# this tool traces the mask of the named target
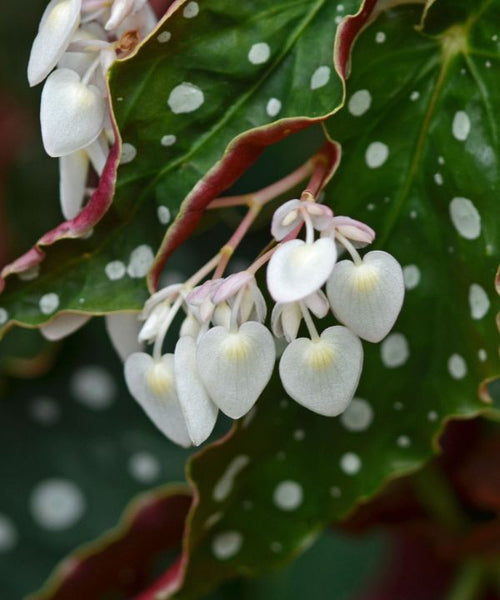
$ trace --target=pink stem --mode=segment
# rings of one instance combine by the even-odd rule
[[[238,196],[230,196],[213,200],[206,208],[210,209],[234,206],[247,205],[253,202],[262,205],[272,200],[290,189],[294,187],[309,175],[310,175],[314,167],[315,159],[310,159],[293,172],[282,179],[252,194],[246,194]]]

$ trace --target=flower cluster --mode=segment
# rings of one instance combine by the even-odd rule
[[[377,343],[389,333],[400,311],[404,295],[403,275],[399,263],[387,252],[370,251],[362,259],[356,250],[371,243],[376,235],[370,227],[349,217],[337,216],[326,206],[317,203],[311,193],[305,192],[300,199],[290,200],[275,210],[271,228],[277,246],[261,256],[247,269],[224,278],[220,276],[226,263],[222,251],[186,282],[168,287],[154,294],[146,304],[142,316],[144,324],[139,337],[142,342],[154,342],[153,356],[143,352],[131,354],[125,362],[125,376],[130,391],[157,426],[173,441],[184,446],[201,444],[213,430],[219,410],[233,419],[239,419],[251,409],[271,378],[277,354],[275,338],[284,338],[287,344],[280,358],[279,373],[284,388],[294,400],[318,414],[332,416],[343,413],[353,397],[362,372],[363,352],[361,339]],[[265,325],[267,309],[265,298],[258,286],[255,274],[267,261],[267,289],[275,304],[271,316],[271,332]],[[182,309],[185,313],[174,352],[163,355],[163,342],[177,312]],[[332,314],[342,324],[328,327],[319,334],[314,321]],[[337,261],[339,253],[346,250],[351,259]],[[308,336],[298,338],[302,323]],[[296,238],[305,227],[305,239]],[[214,270],[214,277],[201,283]]]
[[[40,115],[43,145],[50,156],[59,158],[60,172],[60,195],[62,211],[65,218],[72,219],[79,213],[86,198],[86,187],[90,164],[99,176],[102,172],[114,137],[111,122],[106,76],[107,71],[116,58],[127,55],[156,25],[156,18],[147,0],[51,0],[44,11],[36,38],[33,43],[28,68],[28,81],[33,87],[47,78],[42,92]]]

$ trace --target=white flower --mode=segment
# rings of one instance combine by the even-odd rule
[[[275,301],[280,303],[295,302],[303,299],[319,290],[324,284],[330,275],[337,259],[337,251],[334,241],[329,237],[319,239],[312,243],[301,240],[291,240],[282,244],[274,253],[269,263],[267,271],[267,283],[269,292]]]
[[[280,241],[293,231],[306,220],[310,220],[314,229],[321,231],[327,227],[331,222],[333,214],[329,207],[310,201],[304,201],[296,199],[286,202],[277,209],[274,214],[271,227],[271,233],[276,240]]]
[[[65,51],[71,39],[79,24],[81,5],[81,0],[51,0],[43,14],[38,33],[33,43],[28,66],[28,79],[31,87],[41,82],[55,66]]]
[[[196,357],[197,349],[195,340],[190,336],[184,336],[179,339],[176,345],[174,359],[174,365],[177,393],[190,438],[193,444],[197,446],[204,442],[212,432],[216,422],[218,411],[217,407],[210,398],[199,376]]]
[[[281,380],[286,391],[297,402],[316,413],[327,416],[335,416],[343,412],[351,401],[357,387],[362,370],[363,352],[360,340],[345,327],[336,326],[326,329],[317,339],[299,338],[293,341],[284,351],[280,361],[279,369]]]
[[[184,447],[190,446],[192,442],[188,430],[183,412],[176,392],[174,365],[174,354],[164,354],[160,359],[156,360],[146,353],[134,353],[128,357],[125,363],[125,377],[127,385],[131,393],[155,425],[172,441]]]
[[[277,303],[274,308],[271,317],[271,323],[273,334],[279,338],[284,337],[289,342],[296,339],[303,315],[300,301],[282,304]],[[302,300],[307,309],[311,310],[316,317],[323,318],[328,314],[330,307],[328,300],[324,293],[320,290]]]
[[[276,350],[273,338],[269,331],[262,324],[250,321],[245,323],[236,329],[229,330],[221,326],[214,327],[202,335],[199,341],[197,356],[198,371],[205,387],[214,403],[228,416],[237,419],[246,414],[253,406],[269,381],[273,370]]]
[[[211,299],[214,304],[218,306],[226,300],[235,312],[235,322],[241,324],[247,321],[256,321],[262,323],[266,320],[267,308],[266,303],[262,293],[259,289],[254,275],[246,270],[233,274],[222,280],[213,290],[211,294]]]
[[[113,4],[111,8],[111,13],[109,18],[105,25],[105,29],[109,31],[117,28],[122,22],[129,15],[142,9],[146,3],[147,0],[114,0]]]
[[[404,281],[401,266],[390,254],[382,251],[373,251],[366,254],[358,264],[348,260],[339,262],[335,267],[327,283],[327,293],[334,314],[337,319],[362,338],[371,342],[379,342],[387,335],[393,326],[401,309],[404,297]]]
[[[173,284],[157,292],[150,297],[146,303],[142,312],[139,318],[145,321],[138,335],[139,342],[144,343],[152,343],[160,332],[163,324],[170,314],[171,307],[171,303],[178,297],[182,290],[182,284]]]
[[[40,115],[43,141],[45,149],[50,156],[57,157],[69,154],[88,146],[96,139],[102,130],[107,109],[105,101],[100,91],[96,86],[83,83],[77,73],[68,69],[58,69],[51,74],[45,84],[42,94]]]
[[[75,152],[59,158],[59,172],[60,176],[59,181],[60,199],[63,216],[68,220],[72,219],[77,216],[82,207],[85,196],[86,185],[89,167],[89,161],[88,154],[83,150],[79,150]]]
[[[360,248],[372,243],[375,238],[375,231],[367,225],[361,222],[345,216],[336,216],[331,221],[330,225],[326,230],[321,233],[324,235],[330,235],[338,232],[339,234],[352,242],[356,248]]]

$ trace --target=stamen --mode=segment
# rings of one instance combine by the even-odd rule
[[[355,248],[350,242],[350,241],[337,231],[335,233],[335,237],[344,247],[348,252],[352,258],[355,264],[358,266],[362,264],[362,260],[359,254]]]

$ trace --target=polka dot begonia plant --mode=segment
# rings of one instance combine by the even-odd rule
[[[138,600],[201,597],[226,579],[259,574],[296,556],[332,521],[339,522],[361,502],[371,499],[387,481],[415,471],[438,450],[437,440],[447,420],[481,415],[499,417],[489,385],[498,375],[498,340],[500,145],[499,39],[500,3],[495,1],[311,0],[289,3],[174,0],[161,8],[147,0],[51,0],[45,8],[29,59],[28,78],[31,87],[44,81],[40,107],[41,136],[46,153],[59,159],[60,205],[64,220],[0,273],[0,328],[5,332],[14,325],[39,328],[46,340],[59,341],[83,327],[92,317],[105,316],[107,333],[123,364],[123,378],[129,393],[119,401],[143,408],[138,414],[166,446],[196,447],[212,440],[188,461],[186,475],[192,489],[161,490],[134,506],[127,526],[63,564],[37,598],[59,600],[77,583],[87,590],[84,576],[131,541],[150,501],[152,520],[163,532],[170,508],[179,520],[167,547],[183,542],[178,559],[157,578],[142,577],[132,596]],[[48,530],[70,529],[87,511],[87,500],[73,481],[55,476],[41,480],[30,495],[30,512]],[[97,366],[82,366],[70,377],[69,388],[79,408],[103,412],[116,403],[117,383]],[[155,455],[140,449],[126,456],[126,473],[143,486],[157,482],[163,467]],[[59,420],[59,406],[41,393],[29,410],[32,418],[45,427]],[[0,550],[16,544],[16,524],[0,513]],[[101,596],[132,597],[122,582],[103,578]],[[231,421],[231,431],[220,437],[222,414]],[[138,560],[143,570],[150,551]],[[165,550],[159,543],[150,554]]]

